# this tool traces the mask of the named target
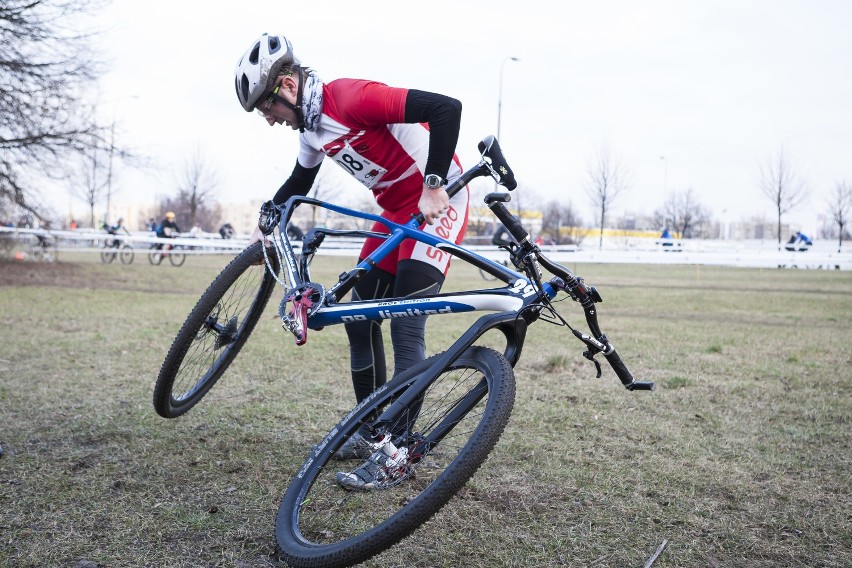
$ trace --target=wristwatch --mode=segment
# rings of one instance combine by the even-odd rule
[[[444,185],[445,185],[445,180],[440,176],[436,174],[429,174],[424,177],[424,183],[428,188],[433,189],[437,189]]]

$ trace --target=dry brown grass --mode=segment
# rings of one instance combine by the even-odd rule
[[[682,267],[593,265],[573,267],[602,291],[601,322],[636,375],[659,382],[656,393],[627,393],[608,370],[598,381],[579,344],[563,330],[547,325],[533,326],[517,370],[518,396],[510,426],[487,463],[443,511],[400,545],[367,563],[372,566],[642,566],[664,539],[669,543],[653,566],[852,566],[850,451],[852,277],[849,273]],[[272,525],[282,491],[309,448],[352,403],[343,330],[335,327],[311,335],[307,347],[296,349],[273,318],[274,305],[227,376],[198,408],[174,422],[155,416],[150,401],[153,382],[172,337],[197,298],[225,261],[221,258],[190,258],[182,268],[148,266],[141,257],[131,266],[102,266],[82,256],[54,265],[0,264],[0,443],[7,453],[0,463],[0,566],[277,566]],[[469,318],[433,318],[428,346],[436,350],[459,334]],[[456,270],[457,286],[481,286],[474,271]],[[332,261],[319,258],[319,274],[337,274]],[[562,313],[579,324],[578,312],[566,302]]]

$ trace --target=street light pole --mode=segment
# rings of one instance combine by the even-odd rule
[[[119,101],[125,101],[131,99],[138,99],[140,95],[129,95],[113,102],[113,115],[110,133],[110,141],[108,157],[109,157],[107,179],[107,197],[106,210],[104,224],[111,218],[111,199],[112,189],[113,167],[113,159],[116,151],[115,142],[115,133],[117,118],[116,119]],[[126,157],[123,150],[118,152],[120,158]]]
[[[666,157],[661,155],[659,160],[662,160],[664,164],[664,191],[666,195],[667,193],[667,161]]]
[[[112,120],[111,131],[108,166],[107,183],[107,194],[106,213],[104,221],[104,224],[108,223],[110,218],[111,199],[112,187],[112,180],[113,158],[115,148],[114,144],[115,126],[115,119]]]
[[[512,56],[508,56],[501,62],[500,72],[500,76],[498,98],[498,105],[497,128],[496,139],[500,141],[501,122],[502,104],[503,76],[505,64],[509,61],[519,62],[519,58]],[[495,191],[497,191],[498,185],[495,180]],[[520,200],[518,203],[520,209]]]
[[[498,143],[500,139],[501,122],[502,100],[503,77],[504,69],[506,62],[511,61],[520,61],[519,58],[510,56],[504,59],[501,64],[500,73],[500,78],[498,100],[497,134]]]

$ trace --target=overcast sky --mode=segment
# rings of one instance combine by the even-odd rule
[[[477,162],[476,142],[496,130],[503,69],[500,143],[524,190],[544,199],[570,200],[589,224],[593,216],[584,188],[590,157],[604,144],[631,173],[632,187],[613,205],[616,212],[650,213],[663,204],[666,194],[691,187],[716,216],[732,222],[765,212],[773,220],[773,206],[758,188],[759,164],[783,151],[810,189],[808,199],[786,218],[805,231],[813,231],[835,182],[844,179],[852,183],[852,3],[847,0],[717,0],[712,2],[634,1],[463,2],[459,0],[344,2],[243,2],[218,5],[197,1],[116,0],[97,22],[107,28],[100,46],[111,67],[100,85],[104,120],[116,116],[122,140],[150,157],[158,167],[143,173],[118,172],[116,201],[136,201],[173,193],[177,174],[196,147],[215,168],[220,180],[218,200],[228,202],[270,198],[292,169],[297,153],[297,134],[241,110],[233,90],[233,71],[236,61],[261,32],[282,33],[292,40],[297,55],[326,81],[341,77],[371,78],[395,86],[435,91],[459,98],[464,106],[458,152],[465,167]],[[367,190],[350,186],[349,198]]]

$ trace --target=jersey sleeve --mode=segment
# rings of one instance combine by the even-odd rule
[[[313,147],[306,139],[305,133],[300,136],[300,151],[297,160],[298,164],[305,168],[313,168],[319,165],[322,161],[325,155],[323,152]]]
[[[291,197],[295,195],[307,195],[311,188],[320,168],[320,163],[310,168],[306,168],[297,160],[292,173],[276,193],[273,198],[273,202],[278,205],[282,205]]]
[[[405,122],[405,107],[408,94],[408,89],[390,87],[382,83],[362,80],[336,81],[334,96],[336,109],[345,122],[368,126],[392,124]]]

